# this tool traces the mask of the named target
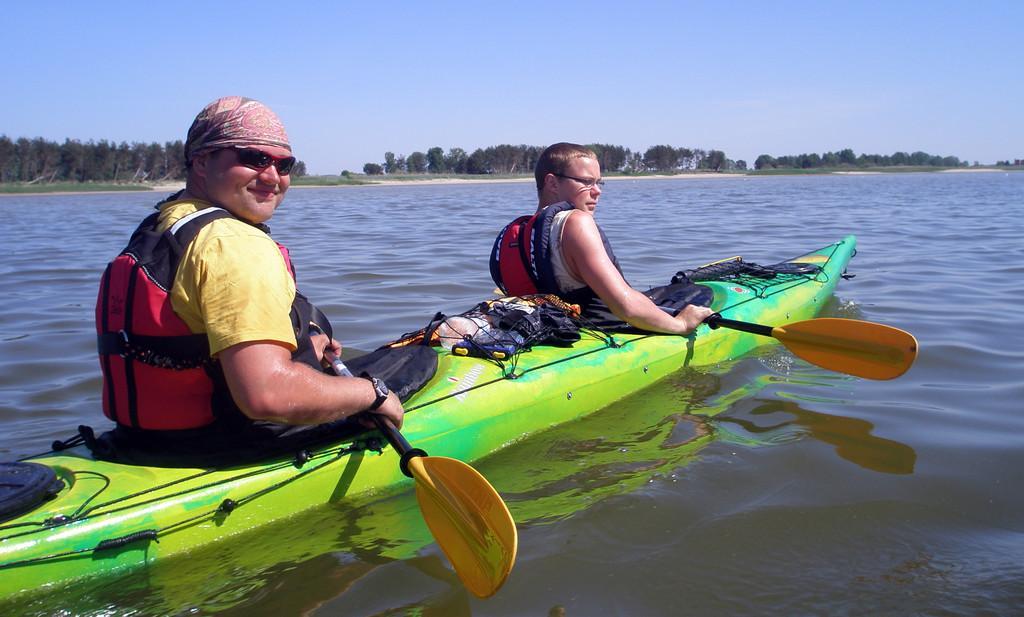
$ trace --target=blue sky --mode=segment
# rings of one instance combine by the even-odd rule
[[[984,163],[1024,157],[1024,3],[1012,2],[557,2],[265,2],[81,3],[40,1],[6,3],[3,13],[0,133],[10,137],[159,142],[182,139],[193,117],[208,102],[227,93],[262,99],[283,117],[295,151],[313,173],[360,171],[365,162],[381,162],[385,150],[403,154],[432,147],[473,149],[503,143],[543,145],[558,141],[613,143],[639,151],[656,144],[721,149],[734,159],[843,149],[880,154],[919,150]]]

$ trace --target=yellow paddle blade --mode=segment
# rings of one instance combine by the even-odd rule
[[[509,576],[516,557],[518,537],[514,521],[505,503],[485,478],[469,465],[452,458],[427,456],[410,458],[408,466],[416,482],[416,494],[424,518],[434,537],[468,590],[478,597],[485,598],[494,594]]]
[[[797,356],[813,364],[832,370],[870,379],[886,380],[895,378],[905,373],[914,362],[918,349],[917,341],[910,333],[890,326],[865,321],[835,318],[818,318],[772,328],[772,335]]]

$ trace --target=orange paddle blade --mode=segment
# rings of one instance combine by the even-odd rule
[[[771,334],[797,356],[813,364],[832,370],[870,379],[886,380],[895,378],[905,373],[913,363],[918,351],[918,343],[911,333],[889,326],[865,321],[835,318],[818,318],[772,328]]]
[[[459,460],[443,457],[424,456],[411,458],[407,464],[416,482],[416,493],[423,516],[434,537],[468,590],[478,597],[485,598],[494,594],[502,585],[511,571],[516,557],[518,537],[514,521],[506,505],[496,491],[479,472]]]

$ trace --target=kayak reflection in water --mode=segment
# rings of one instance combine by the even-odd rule
[[[749,413],[755,416],[762,416],[782,411],[792,415],[792,420],[765,427],[759,425],[753,421],[734,417],[719,417],[718,423],[734,423],[751,434],[764,434],[794,425],[804,428],[814,438],[834,446],[837,454],[844,459],[868,470],[893,474],[912,474],[916,463],[916,453],[913,448],[900,442],[872,435],[874,425],[864,420],[806,410],[792,401],[776,401],[760,405]]]

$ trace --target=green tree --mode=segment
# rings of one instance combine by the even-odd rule
[[[121,182],[122,176],[127,170],[130,165],[130,155],[131,151],[128,143],[123,141],[115,147],[115,164],[113,182]]]
[[[66,180],[80,182],[85,180],[84,164],[85,152],[83,145],[76,140],[66,139],[64,143],[61,147],[60,162],[60,177]]]
[[[113,179],[116,168],[116,147],[105,140],[101,140],[94,144],[90,142],[90,146],[91,153],[88,174],[90,180],[97,181],[109,181]]]
[[[44,177],[44,181],[52,183],[59,172],[60,154],[60,150],[59,145],[55,142],[45,140],[41,138],[37,138],[33,141],[37,153],[41,159],[41,173]]]
[[[382,175],[385,171],[384,167],[379,164],[375,163],[367,163],[363,166],[363,170],[366,175]]]
[[[396,157],[394,153],[389,151],[384,153],[384,160],[383,171],[388,174],[393,174],[399,171],[397,164]]]
[[[292,169],[290,175],[297,178],[303,177],[307,175],[307,171],[305,163],[301,160],[297,160]]]
[[[621,171],[626,165],[630,154],[629,150],[621,146],[606,144],[591,144],[587,146],[598,155],[598,160],[602,170],[606,172],[611,171]]]
[[[146,144],[139,142],[132,143],[131,159],[134,169],[131,180],[134,181],[143,181],[149,174],[146,166],[147,156],[147,148]]]
[[[488,161],[484,149],[478,148],[467,158],[466,165],[466,173],[471,174],[490,174],[492,171]]]
[[[415,173],[419,174],[427,172],[427,156],[422,152],[416,151],[409,155],[406,160],[406,167],[409,173]]]
[[[727,158],[724,152],[719,150],[709,150],[707,156],[703,159],[702,163],[705,169],[709,169],[718,173],[725,166]]]
[[[443,149],[439,147],[432,147],[426,152],[427,168],[430,173],[436,174],[445,173],[447,170]]]
[[[5,135],[0,135],[0,182],[14,182],[16,177],[15,164],[16,166],[15,150],[15,146],[13,141]]]
[[[27,138],[21,137],[15,142],[15,147],[17,166],[16,177],[18,181],[32,181],[36,179],[37,170],[36,163],[32,154],[31,142]]]
[[[678,153],[672,146],[666,145],[659,145],[648,148],[644,153],[643,158],[644,166],[648,169],[659,171],[667,171],[676,170],[678,163]]]
[[[168,178],[185,179],[186,175],[186,171],[184,165],[184,144],[182,140],[176,140],[172,142],[166,142],[164,146],[166,165],[166,174]]]
[[[810,154],[801,154],[798,158],[798,163],[801,169],[817,168],[821,166],[821,157],[816,153],[812,153]]]
[[[147,172],[147,179],[154,181],[165,177],[165,168],[166,156],[163,148],[158,143],[152,143],[145,146],[145,164]]]
[[[528,174],[532,174],[535,169],[544,148],[537,146],[528,146],[522,145],[521,147],[521,158],[518,167],[519,173]]]
[[[509,174],[515,172],[521,163],[521,158],[522,150],[525,146],[519,147],[508,144],[501,144],[484,149],[485,158],[491,173]]]
[[[445,166],[448,171],[458,174],[464,174],[468,172],[466,168],[468,157],[467,153],[461,148],[452,147],[445,156]]]
[[[861,153],[857,158],[857,165],[861,167],[867,167],[877,165],[877,162],[874,155],[869,155],[865,153]]]

